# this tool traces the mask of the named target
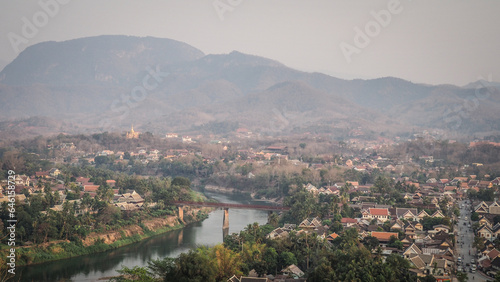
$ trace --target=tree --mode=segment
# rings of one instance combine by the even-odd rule
[[[265,274],[267,270],[264,261],[264,256],[266,245],[257,243],[248,243],[243,243],[241,254],[243,262],[244,262],[243,267],[244,272],[248,272],[254,268],[259,275]]]
[[[151,282],[158,281],[152,277],[151,276],[148,272],[147,268],[145,267],[134,266],[133,268],[129,268],[125,266],[123,266],[121,270],[117,270],[120,274],[120,276],[111,278],[110,281],[118,281],[123,282],[136,281]]]
[[[500,272],[498,272],[495,276],[495,280],[493,281],[497,282],[500,282]]]
[[[173,186],[177,186],[185,188],[189,188],[191,184],[190,180],[188,178],[184,177],[182,177],[178,176],[173,179],[171,185]]]
[[[165,257],[167,258],[153,260],[148,262],[148,267],[149,271],[148,271],[153,278],[163,280],[163,278],[172,273],[175,269],[175,259],[173,258]]]
[[[280,268],[281,269],[293,264],[296,265],[298,264],[297,260],[295,256],[292,252],[285,251],[280,254],[278,260],[278,268]]]
[[[339,280],[335,274],[335,271],[332,266],[328,261],[326,258],[323,258],[318,266],[311,271],[308,276],[307,281],[313,282],[334,281],[339,281]]]
[[[239,254],[229,249],[225,248],[222,244],[219,244],[210,249],[210,256],[215,263],[216,267],[216,273],[215,277],[216,281],[225,281],[233,275],[239,276],[242,274],[241,270],[242,262],[241,258]]]
[[[305,149],[306,145],[306,143],[300,143],[299,146],[301,149]]]
[[[372,250],[378,247],[380,243],[379,241],[376,237],[368,236],[363,239],[363,244],[370,250]]]
[[[268,221],[270,225],[276,228],[277,226],[278,228],[279,221],[279,217],[277,213],[273,212],[269,214]]]
[[[187,253],[183,253],[176,259],[175,268],[172,272],[165,276],[165,281],[170,282],[184,281],[195,282],[201,282],[205,281],[210,282],[215,282],[217,274],[215,264],[206,254],[206,252],[198,250],[191,250]]]
[[[467,273],[463,272],[460,271],[459,273],[458,271],[456,275],[459,282],[467,282],[468,280]],[[497,281],[496,279],[495,281]],[[500,281],[499,279],[498,281]]]
[[[389,266],[391,270],[395,273],[395,275],[399,281],[413,281],[412,276],[411,278],[412,274],[409,272],[410,266],[410,262],[399,255],[393,254],[392,254],[387,257],[386,262]]]

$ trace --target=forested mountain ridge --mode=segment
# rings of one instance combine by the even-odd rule
[[[431,130],[454,136],[497,135],[500,130],[500,116],[495,112],[500,104],[500,92],[497,84],[478,81],[463,87],[448,85],[424,85],[390,77],[368,80],[345,80],[318,73],[307,73],[292,69],[276,61],[235,51],[228,54],[205,54],[196,48],[176,40],[147,37],[117,36],[99,36],[59,42],[44,42],[30,46],[0,72],[0,119],[14,121],[31,117],[46,117],[60,121],[60,125],[46,132],[67,132],[71,133],[124,130],[132,123],[142,130],[160,134],[170,131],[187,132],[210,122],[237,122],[240,126],[262,133],[271,130],[275,134],[318,132],[344,136],[355,130],[363,134],[400,134]],[[0,129],[5,135],[10,132]]]

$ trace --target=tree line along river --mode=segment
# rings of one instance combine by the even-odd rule
[[[104,281],[98,279],[118,275],[118,270],[125,266],[129,267],[138,266],[147,266],[148,261],[155,259],[167,257],[175,257],[184,252],[201,245],[215,245],[223,241],[222,219],[224,210],[215,210],[203,221],[189,225],[182,229],[176,230],[146,239],[140,242],[105,252],[56,261],[16,268],[16,276],[14,281],[37,281]],[[267,221],[267,212],[261,210],[229,209],[229,233],[236,233],[244,229],[247,225],[256,222],[264,225]],[[239,204],[262,204],[262,202],[247,200],[230,195],[211,193],[206,193],[207,196],[221,202]]]

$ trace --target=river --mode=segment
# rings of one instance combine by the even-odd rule
[[[223,218],[223,210],[215,210],[204,221],[192,224],[182,229],[176,230],[163,234],[117,249],[95,254],[23,267],[16,269],[16,273],[21,273],[21,281],[48,281],[52,282],[67,281],[103,281],[98,278],[114,276],[118,274],[117,270],[124,266],[130,267],[137,266],[147,266],[147,262],[154,259],[169,257],[176,257],[180,254],[201,245],[212,246],[222,242],[223,238],[222,222]],[[247,225],[256,222],[264,225],[267,221],[267,212],[258,210],[229,209],[229,233],[236,233],[244,229]],[[221,202],[228,203],[254,204],[258,202],[238,199],[229,195],[206,193],[206,195]]]

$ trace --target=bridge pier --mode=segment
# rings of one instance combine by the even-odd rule
[[[183,217],[183,207],[184,206],[180,205],[178,207],[178,216],[181,221],[184,222]]]
[[[229,208],[224,208],[223,221],[223,229],[229,229]]]

